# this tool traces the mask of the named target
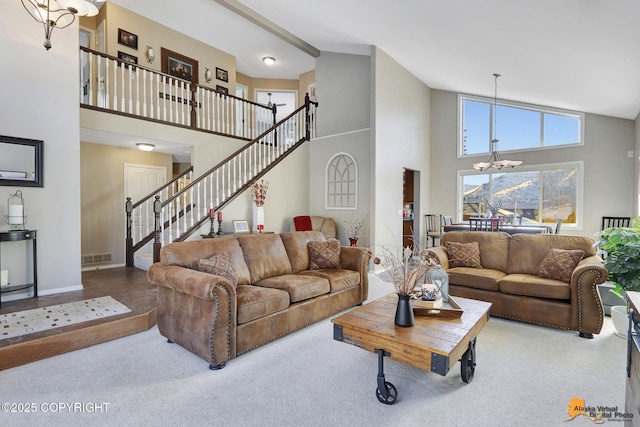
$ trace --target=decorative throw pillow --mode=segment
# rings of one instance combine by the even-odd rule
[[[220,276],[229,280],[233,285],[237,287],[238,281],[235,267],[231,261],[227,252],[223,252],[206,259],[200,259],[198,262],[198,269],[203,272]]]
[[[310,262],[310,269],[313,270],[328,268],[340,268],[340,259],[341,247],[340,242],[336,239],[331,239],[324,242],[317,242],[313,241],[308,243]]]
[[[450,267],[461,267],[482,268],[480,256],[480,251],[478,242],[463,243],[455,242],[447,242],[446,245]]]
[[[566,283],[570,282],[571,276],[573,271],[584,255],[584,250],[574,250],[550,249],[547,253],[541,264],[539,271],[538,276],[558,280]]]

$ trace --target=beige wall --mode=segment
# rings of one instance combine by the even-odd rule
[[[429,167],[431,143],[430,138],[430,104],[431,90],[381,49],[372,47],[373,81],[374,155],[373,159],[374,171],[372,178],[374,193],[375,228],[373,236],[377,244],[393,248],[402,248],[402,216],[400,212],[403,206],[403,168],[420,172],[420,179],[415,185],[419,185],[419,200],[414,201],[415,214],[427,213],[431,177],[434,183],[441,181],[439,176],[433,174]],[[420,221],[415,221],[414,234],[421,236]]]
[[[635,159],[627,157],[627,152],[634,149],[634,121],[592,114],[586,114],[585,123],[585,146],[512,153],[508,157],[524,161],[525,165],[546,164],[579,160],[584,161],[584,176],[583,227],[578,229],[563,225],[562,234],[574,234],[592,237],[601,227],[601,216],[629,216],[634,214],[633,201]],[[457,159],[457,93],[432,90],[431,105],[432,110],[431,157],[430,165],[433,184],[431,188],[430,207],[433,212],[456,216],[457,171],[471,169],[471,163],[478,161],[479,157]]]
[[[309,84],[315,84],[315,70],[311,70],[311,71],[301,74],[299,78],[298,101],[300,106],[304,104],[305,95],[309,92]]]
[[[171,180],[172,170],[172,155],[155,152],[144,152],[140,150],[91,143],[81,142],[80,147],[81,210],[82,221],[81,226],[81,233],[82,255],[112,254],[112,264],[125,264],[125,249],[124,234],[125,215],[124,202],[127,195],[124,194],[124,163],[151,166],[157,166],[164,167],[167,172],[166,181]]]

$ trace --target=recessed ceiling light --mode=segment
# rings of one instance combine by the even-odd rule
[[[268,57],[263,57],[263,62],[267,65],[272,65],[276,62],[275,58],[267,56]]]
[[[151,151],[154,149],[155,145],[148,143],[138,143],[136,144],[139,149],[143,151]]]

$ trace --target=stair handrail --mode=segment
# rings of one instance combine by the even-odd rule
[[[222,170],[222,181],[224,185],[224,167],[234,165],[234,180],[237,174],[235,161],[241,161],[244,154],[246,174],[246,156],[254,146],[269,146],[276,151],[276,156],[270,160],[265,158],[259,159],[262,163],[268,160],[268,164],[260,166],[258,170],[252,170],[252,177],[238,187],[233,189],[229,188],[229,193],[225,196],[224,187],[222,191],[222,200],[217,200],[214,208],[212,195],[209,205],[215,210],[219,210],[228,204],[248,188],[303,143],[311,139],[312,122],[311,107],[318,107],[318,103],[310,100],[306,93],[304,105],[300,107],[254,139],[246,144],[205,172],[168,198],[160,203],[157,191],[151,193],[148,198],[138,201],[138,206],[149,201],[149,197],[157,197],[154,203],[154,214],[159,201],[161,210],[171,210],[167,219],[160,221],[156,218],[154,229],[144,237],[135,245],[127,246],[127,265],[133,265],[133,253],[154,239],[154,262],[158,261],[161,235],[165,228],[170,229],[172,222],[176,222],[190,211],[193,223],[178,236],[174,239],[170,238],[169,241],[178,241],[186,239],[204,224],[209,218],[203,214],[198,218],[193,218],[194,209],[190,209],[195,202],[191,201],[189,207],[180,205],[180,200],[185,199],[187,195],[194,195],[193,190],[205,180],[212,180],[216,173],[216,185],[219,185],[220,177],[218,173]],[[282,127],[286,131],[291,129],[286,128],[297,115],[300,125],[304,124],[304,136],[300,131],[299,140],[288,144],[281,144],[284,148],[278,148],[278,130]],[[127,206],[127,240],[131,233],[130,208]],[[273,134],[272,142],[265,140],[269,134]],[[264,157],[266,148],[262,148]],[[260,157],[254,151],[252,155]],[[304,110],[304,117],[300,114]]]

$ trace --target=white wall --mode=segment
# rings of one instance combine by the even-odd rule
[[[78,25],[53,31],[51,51],[46,51],[42,45],[44,36],[42,24],[36,23],[18,1],[2,1],[0,5],[0,55],[3,59],[3,65],[0,69],[0,92],[4,96],[0,108],[0,133],[10,136],[44,140],[44,188],[0,187],[0,219],[6,215],[6,199],[18,189],[23,192],[28,229],[38,229],[38,267],[39,293],[45,294],[72,287],[79,288],[81,284],[80,254],[79,107]],[[3,267],[18,265],[24,262],[10,257],[25,258],[22,250],[11,250],[3,244],[2,257]],[[15,282],[22,278],[10,276],[10,281]]]
[[[430,133],[430,89],[378,47],[372,47],[373,73],[373,111],[374,147],[372,185],[374,193],[375,228],[372,237],[377,244],[383,244],[391,248],[402,248],[402,217],[399,213],[403,205],[403,168],[420,171],[420,212],[427,213],[429,196],[429,177],[438,178],[433,182],[440,182],[440,177],[433,175],[429,167]],[[422,231],[413,230],[415,234],[421,235]]]
[[[562,233],[591,237],[600,229],[602,216],[635,216],[636,209],[633,205],[633,192],[635,184],[635,159],[627,157],[628,151],[634,150],[634,121],[592,114],[586,114],[585,123],[585,146],[578,147],[511,153],[508,158],[523,160],[526,165],[533,165],[580,160],[584,161],[584,178],[583,229],[572,229],[563,225]],[[457,159],[457,93],[437,90],[432,90],[431,104],[432,112],[432,130],[431,173],[432,181],[430,203],[432,211],[456,216],[456,182],[458,170],[469,169],[479,158]]]

